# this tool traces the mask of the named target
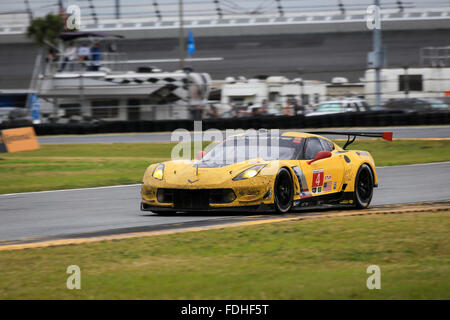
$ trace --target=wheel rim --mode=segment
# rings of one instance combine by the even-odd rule
[[[290,178],[290,177],[285,171],[281,172],[277,182],[276,189],[277,203],[280,208],[281,209],[285,209],[289,208],[291,202],[292,188],[292,184]]]
[[[368,170],[362,170],[359,177],[358,182],[357,191],[358,189],[358,194],[361,200],[365,202],[365,201],[369,200],[372,194],[372,181],[371,176]]]

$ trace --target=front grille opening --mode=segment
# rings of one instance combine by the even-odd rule
[[[232,189],[199,189],[195,190],[183,189],[167,189],[163,188],[157,190],[157,198],[160,203],[173,203],[175,208],[198,209],[204,209],[208,208],[210,204],[231,203],[236,199],[236,196]]]
[[[232,189],[212,189],[210,190],[209,191],[209,202],[212,203],[218,204],[219,203],[229,203],[233,202],[236,198],[236,197]]]

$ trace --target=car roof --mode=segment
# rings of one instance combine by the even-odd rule
[[[325,137],[318,135],[309,133],[293,131],[288,131],[290,132],[284,132],[280,135],[283,136],[294,137],[301,138],[316,137],[323,138],[327,139]]]
[[[328,139],[322,136],[309,133],[302,132],[296,131],[287,131],[285,132],[281,132],[280,136],[285,137],[307,138],[310,137],[318,137]],[[239,134],[232,135],[229,137],[240,137],[245,136],[250,134],[246,133],[241,133]],[[256,132],[256,134],[265,134],[265,132]]]

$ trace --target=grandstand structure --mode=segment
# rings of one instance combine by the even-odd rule
[[[366,29],[367,7],[373,3],[369,0],[302,0],[249,0],[244,2],[233,0],[70,0],[3,0],[0,6],[0,36],[19,36],[24,34],[31,19],[51,13],[60,13],[65,11],[68,5],[79,5],[81,14],[81,31],[107,31],[123,33],[127,38],[152,37],[167,37],[176,36],[180,25],[180,1],[183,8],[183,24],[185,28],[197,30],[197,35],[231,35],[246,33],[300,33],[346,31],[360,31]],[[449,2],[445,0],[435,0],[429,1],[421,0],[399,1],[381,1],[383,29],[408,29],[412,27],[429,29],[438,28],[448,28],[450,21],[450,9]]]

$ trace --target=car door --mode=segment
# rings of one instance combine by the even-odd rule
[[[337,153],[332,143],[324,139],[316,137],[310,137],[305,141],[303,153],[300,157],[300,166],[304,174],[308,188],[312,196],[320,196],[341,191],[342,184],[344,173],[344,160],[341,154]],[[310,163],[317,153],[324,150],[332,153],[331,157],[315,161]]]

